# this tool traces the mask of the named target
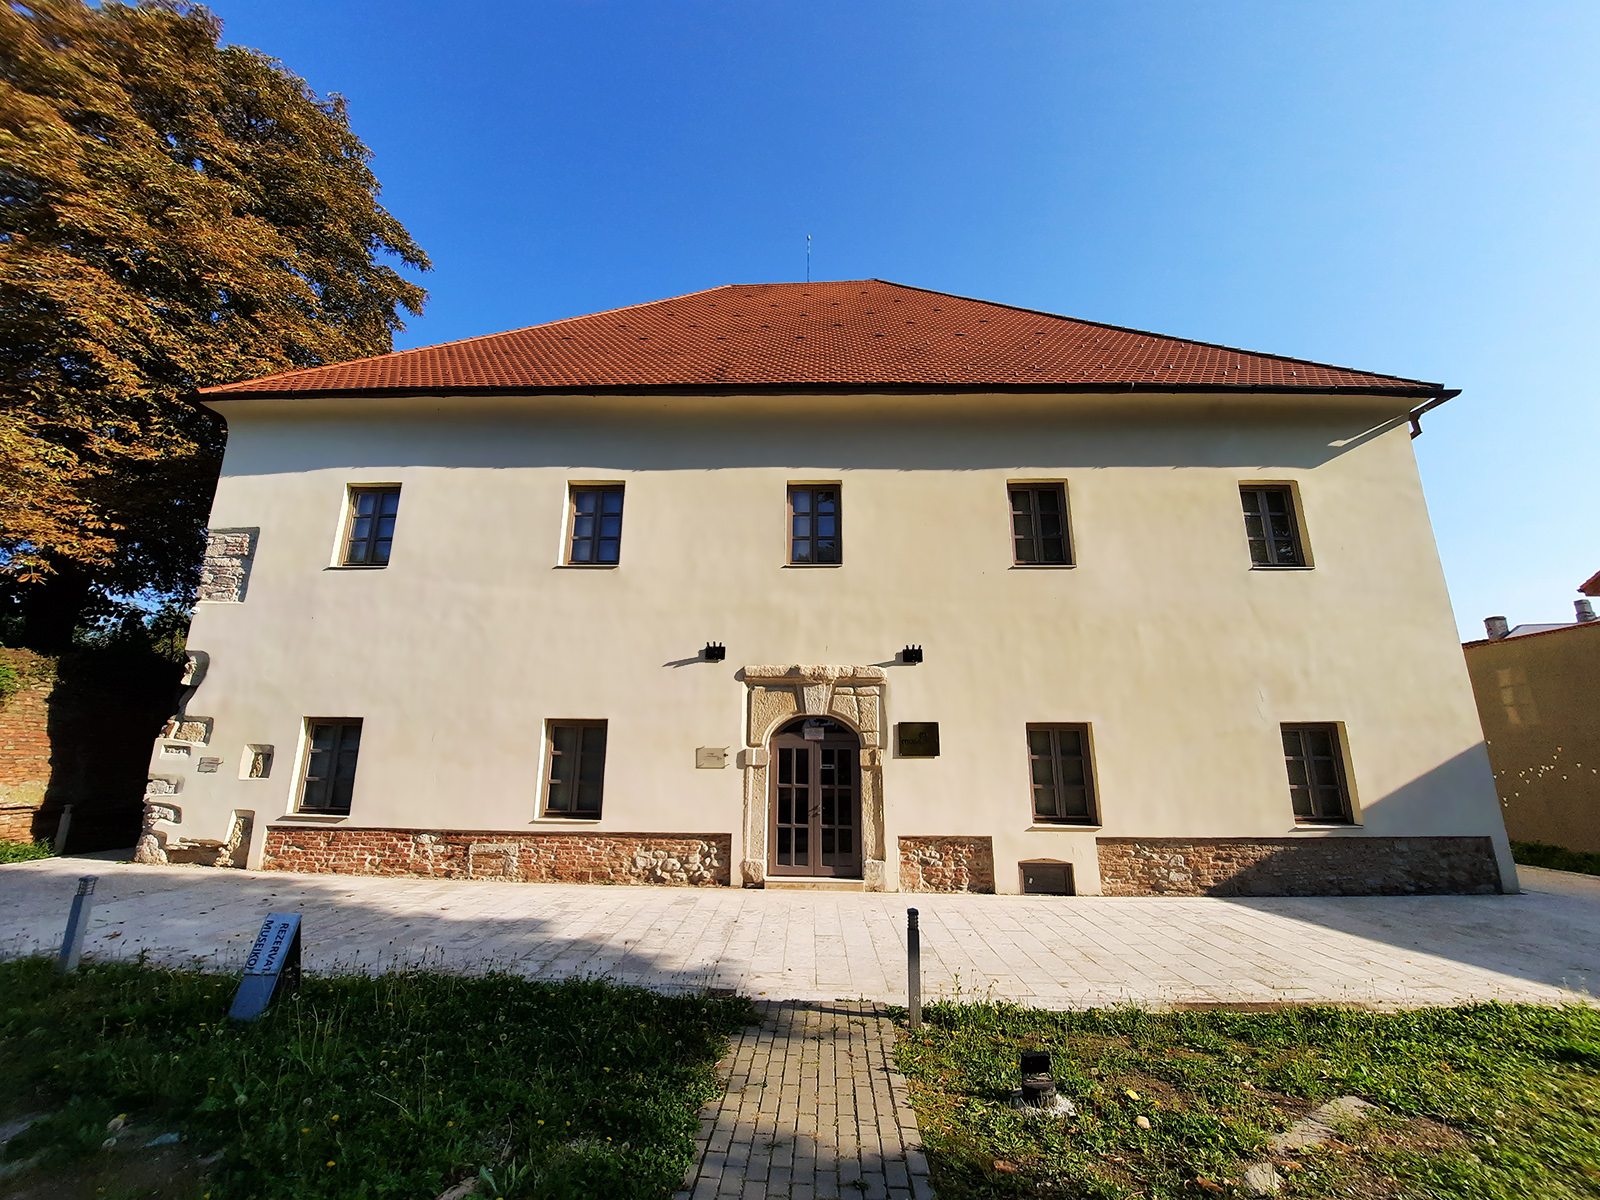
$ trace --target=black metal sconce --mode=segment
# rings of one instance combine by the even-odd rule
[[[901,652],[901,661],[906,664],[916,665],[923,663],[923,650],[920,645],[916,646],[907,645]]]
[[[724,644],[708,642],[702,653],[703,659],[708,662],[720,662],[726,659],[726,650]]]

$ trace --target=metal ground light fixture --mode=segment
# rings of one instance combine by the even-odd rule
[[[1056,1083],[1052,1074],[1051,1056],[1048,1052],[1025,1051],[1020,1054],[1021,1096],[1023,1103],[1032,1107],[1045,1108],[1053,1106],[1057,1095]]]

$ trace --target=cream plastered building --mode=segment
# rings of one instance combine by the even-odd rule
[[[442,877],[1097,894],[1514,891],[1517,882],[1410,443],[1421,412],[1453,395],[1437,385],[1173,339],[875,281],[730,287],[484,338],[214,388],[199,397],[229,424],[183,704],[154,748],[141,859]]]

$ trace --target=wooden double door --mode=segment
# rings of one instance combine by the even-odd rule
[[[860,742],[854,732],[836,722],[819,718],[805,718],[786,725],[770,742],[768,840],[768,875],[860,878],[862,863],[860,829]]]

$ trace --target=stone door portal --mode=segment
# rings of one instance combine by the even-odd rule
[[[862,852],[859,773],[860,741],[855,733],[837,721],[815,716],[792,721],[773,736],[770,746],[767,874],[774,876],[862,877]]]

